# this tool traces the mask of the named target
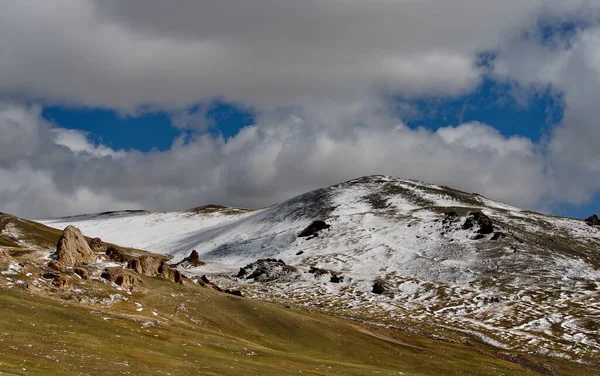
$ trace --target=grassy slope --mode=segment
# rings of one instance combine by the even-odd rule
[[[296,311],[261,302],[231,296],[190,285],[181,286],[155,278],[144,278],[144,288],[130,296],[130,301],[117,303],[113,307],[87,306],[33,295],[19,288],[0,291],[0,371],[10,374],[134,374],[163,375],[168,373],[180,375],[263,375],[302,374],[325,375],[396,375],[400,372],[411,375],[521,375],[532,374],[522,367],[472,347],[441,342],[417,335],[364,326],[324,316]],[[143,312],[137,312],[135,302],[142,303]],[[576,374],[585,375],[584,369],[577,369]],[[101,283],[97,281],[85,281],[89,284]]]

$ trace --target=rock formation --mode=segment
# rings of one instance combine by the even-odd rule
[[[147,255],[144,255],[137,258],[131,259],[128,263],[128,268],[133,270],[138,273],[147,276],[158,276],[160,273],[160,271],[163,261],[159,258]]]
[[[494,228],[491,219],[486,215],[481,212],[470,212],[461,228],[466,229],[471,229],[476,225],[479,227],[476,232],[480,235],[484,235],[491,234],[494,230]]]
[[[592,215],[584,220],[585,223],[591,226],[600,226],[600,218],[595,214]]]
[[[318,232],[322,230],[327,229],[331,226],[325,222],[321,220],[317,220],[313,222],[299,234],[298,233],[298,237],[309,237],[313,236],[314,237],[318,236]]]
[[[245,267],[241,268],[237,275],[237,278],[241,278],[263,282],[287,282],[297,280],[301,277],[301,274],[297,268],[285,264],[282,260],[272,259],[260,259],[255,262],[247,265]]]
[[[96,257],[79,229],[73,226],[67,226],[64,230],[58,242],[55,254],[54,254],[58,263],[64,266],[73,266],[81,264],[90,264],[96,261]]]
[[[89,243],[88,243],[93,252],[100,253],[106,253],[108,246],[99,238],[92,238],[94,239],[90,239]]]
[[[143,282],[129,272],[120,267],[111,267],[107,268],[102,272],[101,277],[122,287],[129,288],[138,285]]]

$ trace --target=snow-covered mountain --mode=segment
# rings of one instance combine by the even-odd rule
[[[100,237],[106,241],[173,256],[175,263],[195,249],[207,264],[184,272],[191,274],[234,272],[258,259],[272,259],[271,265],[261,266],[260,270],[271,268],[270,283],[258,283],[246,278],[258,268],[250,265],[237,279],[225,278],[223,282],[242,288],[247,295],[311,306],[331,313],[393,325],[409,320],[425,330],[435,327],[462,331],[500,347],[509,347],[559,356],[595,357],[600,349],[598,330],[600,326],[600,228],[575,219],[562,218],[526,211],[473,194],[417,181],[384,176],[369,176],[307,193],[274,206],[254,211],[216,206],[199,207],[186,212],[160,213],[139,211],[117,212],[43,220],[42,224],[61,229],[70,224],[77,226],[88,236]],[[308,236],[299,236],[305,229]]]

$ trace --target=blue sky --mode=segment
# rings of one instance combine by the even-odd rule
[[[152,112],[139,115],[129,115],[120,113],[114,110],[81,108],[57,107],[48,107],[43,110],[42,115],[45,119],[65,128],[87,132],[91,142],[101,143],[114,149],[139,150],[145,152],[153,150],[165,151],[169,149],[175,140],[181,137],[185,137],[189,134],[189,130],[184,130],[173,125],[171,114],[164,112]],[[207,112],[206,117],[212,125],[206,130],[209,134],[229,138],[235,135],[240,129],[253,123],[253,113],[232,104],[221,102],[215,102]]]

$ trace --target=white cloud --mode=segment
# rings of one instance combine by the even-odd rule
[[[451,95],[473,89],[484,72],[476,64],[478,53],[493,49],[528,25],[535,24],[539,15],[564,5],[557,1],[525,0],[520,1],[336,0],[313,0],[295,1],[261,0],[210,1],[182,0],[167,2],[156,0],[133,1],[89,0],[66,1],[60,0],[13,0],[3,2],[0,14],[0,46],[4,57],[0,59],[0,92],[16,97],[41,99],[52,102],[114,108],[133,112],[141,106],[153,106],[182,109],[199,102],[219,97],[248,104],[264,106],[297,104],[307,97],[336,98],[372,90],[384,89],[405,95]]]
[[[545,148],[549,173],[553,174],[554,188],[552,194],[555,200],[563,200],[582,204],[600,190],[600,185],[597,177],[600,172],[600,130],[597,121],[600,117],[600,108],[597,100],[600,96],[600,26],[592,26],[581,30],[567,41],[559,35],[544,45],[540,45],[535,39],[521,40],[509,44],[502,50],[494,64],[494,72],[498,77],[515,81],[525,90],[545,90],[549,87],[557,95],[561,95],[564,102],[564,120],[549,134]]]
[[[63,215],[120,208],[144,208],[156,210],[183,209],[211,202],[253,207],[259,207],[275,203],[312,189],[364,175],[380,173],[425,180],[478,192],[519,205],[535,206],[545,191],[547,177],[544,173],[544,162],[529,140],[518,137],[506,138],[490,127],[478,122],[442,128],[435,132],[422,129],[411,130],[383,107],[368,105],[360,106],[359,102],[346,106],[336,106],[307,114],[300,108],[277,114],[267,114],[229,140],[200,136],[188,143],[178,142],[167,152],[116,151],[116,158],[101,145],[91,146],[75,134],[49,125],[40,118],[38,110],[15,105],[4,107],[6,113],[22,113],[20,124],[33,124],[38,133],[29,135],[43,144],[35,154],[18,154],[8,163],[0,164],[0,180],[14,183],[0,185],[0,202],[3,210],[27,216]],[[0,121],[0,131],[8,130],[13,123]],[[73,136],[65,142],[65,138],[57,138],[56,134]],[[0,110],[0,120],[7,117]],[[355,119],[350,125],[344,119]]]
[[[527,207],[583,202],[598,191],[600,129],[595,122],[600,116],[596,98],[600,97],[600,30],[590,22],[599,15],[600,4],[583,0],[553,1],[304,0],[300,1],[262,0],[212,1],[108,0],[5,0],[0,13],[0,98],[11,98],[12,102],[0,103],[0,209],[29,216],[58,215],[122,207],[173,210],[211,202],[255,207],[270,204],[308,190],[361,175],[384,173],[454,186]],[[491,127],[477,122],[444,127],[435,132],[424,129],[410,129],[399,120],[396,108],[381,97],[452,96],[473,90],[486,73],[517,83],[529,93],[549,88],[564,96],[566,119],[539,144],[522,137],[505,137]],[[81,132],[62,129],[41,119],[39,107],[16,104],[33,102],[110,108],[131,113],[158,108],[170,111],[177,127],[203,131],[208,127],[205,107],[189,108],[216,99],[234,101],[257,111],[257,122],[229,140],[196,134],[191,141],[178,140],[167,152],[115,151],[104,145],[91,143]],[[555,23],[569,20],[591,23],[571,38],[542,39],[536,29],[541,22]],[[477,65],[479,53],[493,51],[496,57],[491,68]]]

